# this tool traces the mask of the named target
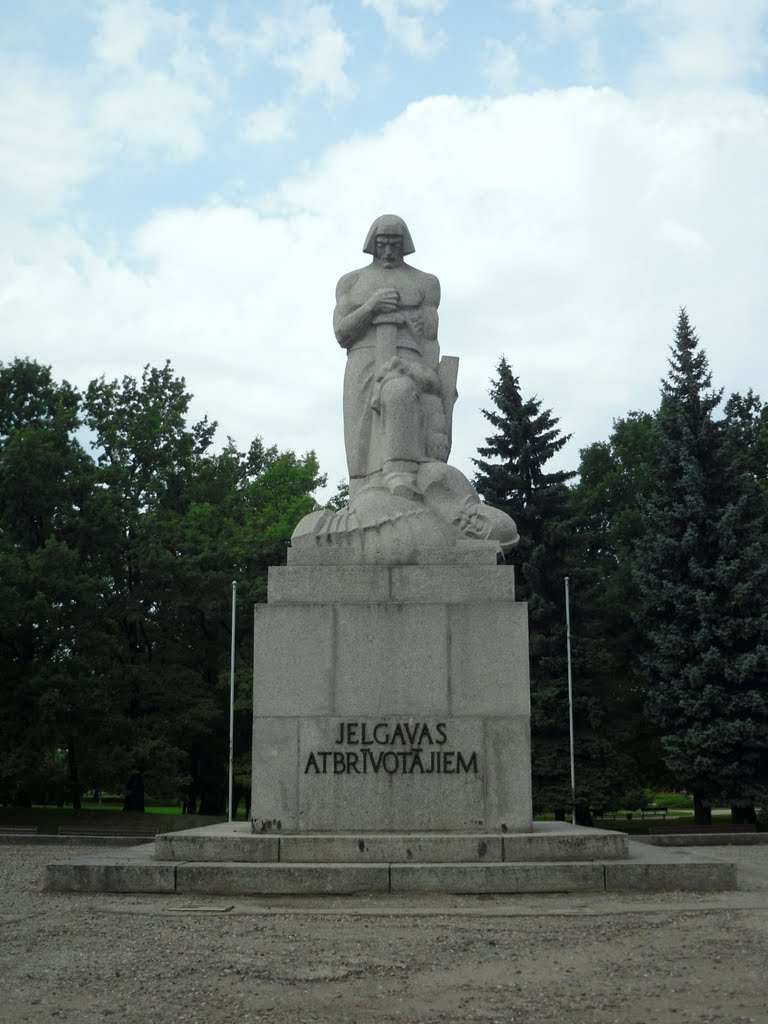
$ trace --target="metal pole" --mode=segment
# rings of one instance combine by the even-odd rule
[[[229,759],[228,768],[229,788],[228,811],[228,821],[232,823],[233,817],[233,750],[234,728],[234,704],[235,682],[235,637],[236,615],[236,601],[237,581],[232,581],[232,612],[231,635],[230,682],[229,734]]]
[[[569,715],[570,752],[571,797],[572,809],[572,823],[576,825],[575,776],[574,736],[573,699],[572,676],[571,645],[569,590],[569,578],[565,577],[566,638],[567,646],[567,668]]]

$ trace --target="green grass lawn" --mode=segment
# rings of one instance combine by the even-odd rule
[[[622,831],[629,834],[646,835],[650,826],[659,825],[670,825],[676,822],[683,824],[693,824],[693,800],[690,795],[672,792],[660,792],[655,794],[648,800],[648,804],[668,808],[666,818],[658,817],[642,817],[638,808],[628,808],[619,810],[616,815],[594,820],[594,827]],[[713,809],[713,822],[726,822],[730,820],[730,810],[726,808]],[[553,814],[536,816],[535,820],[540,821],[553,820]]]
[[[119,806],[107,806],[103,801],[101,808],[87,806],[78,811],[68,808],[36,807],[28,808],[0,807],[0,826],[37,826],[39,833],[55,835],[59,826],[84,826],[126,828],[156,827],[162,832],[191,828],[218,823],[226,820],[224,816],[181,815],[179,808],[151,807],[146,814],[120,811]],[[240,814],[243,821],[243,810],[241,806]]]

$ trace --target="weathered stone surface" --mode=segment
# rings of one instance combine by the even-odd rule
[[[618,852],[611,835],[565,823],[537,823],[527,835],[337,833],[305,835],[248,836],[249,823],[230,823],[185,831],[183,836],[190,844],[196,837],[212,861],[154,861],[147,846],[129,848],[120,854],[106,852],[48,866],[45,882],[47,890],[94,892],[189,892],[234,895],[269,893],[388,892],[403,892],[438,892],[451,893],[601,891],[708,891],[736,889],[735,865],[684,849],[667,850],[629,841],[627,858],[611,856]],[[264,850],[277,848],[281,860],[266,863],[225,861],[231,839],[249,839]],[[540,842],[542,858],[535,861],[501,861],[503,841],[507,857],[519,842],[524,849],[531,837]],[[557,861],[564,839],[578,840],[571,848],[576,856],[589,856],[595,852],[588,839],[601,842],[607,855],[585,860]]]
[[[550,823],[536,823],[533,832],[521,834],[508,834],[503,836],[503,859],[507,862],[528,862],[543,861],[547,862],[626,859],[628,855],[628,842],[626,834],[607,830],[586,828],[565,823],[554,822]]]
[[[493,781],[484,782],[483,722],[478,719],[454,719],[445,721],[446,741],[440,745],[434,720],[430,719],[432,743],[423,742],[420,769],[409,744],[342,744],[335,749],[334,739],[344,720],[303,719],[300,726],[300,755],[298,779],[298,831],[412,831],[449,830],[474,832],[488,828],[484,819],[484,788]],[[360,730],[364,724],[370,736],[379,727],[381,735],[393,735],[396,728],[409,725],[408,718],[389,717],[385,719],[356,719],[354,723]],[[310,753],[330,751],[325,761],[326,773],[317,772],[314,766],[323,767],[320,758],[310,764]],[[357,767],[366,768],[365,772],[350,771],[346,757],[349,752],[358,756]],[[334,755],[345,758],[344,771],[334,772]],[[418,729],[420,718],[411,720]]]
[[[189,861],[212,862],[221,861],[244,862],[277,862],[279,858],[279,841],[276,835],[251,835],[250,828],[246,834],[221,834],[195,835],[193,830],[158,835],[155,841],[154,856],[157,861]]]
[[[417,716],[445,714],[448,707],[448,632],[447,609],[441,605],[411,605],[381,603],[369,605],[341,605],[337,607],[336,646],[336,670],[334,712],[341,716]]]
[[[385,602],[391,599],[391,571],[387,566],[335,565],[325,566],[320,574],[315,567],[302,565],[270,567],[268,579],[268,596],[270,604],[324,604],[343,603],[347,604]]]
[[[451,606],[449,612],[451,708],[454,715],[530,716],[527,604],[505,602],[496,604],[468,603]]]
[[[506,514],[484,504],[465,475],[447,464],[459,360],[440,356],[437,334],[438,279],[405,264],[403,257],[414,250],[403,219],[388,215],[375,221],[365,245],[373,263],[343,277],[337,287],[334,332],[348,356],[344,387],[345,444],[350,478],[350,504],[338,512],[322,508],[305,517],[294,530],[287,568],[270,570],[269,604],[255,613],[253,815],[258,831],[383,830],[523,831],[531,825],[527,612],[514,601],[514,570],[498,563],[518,540],[515,525]],[[398,719],[406,730],[418,722],[443,733],[440,740],[381,743],[332,738],[338,728],[376,728]],[[297,732],[275,725],[278,718],[295,721]]]
[[[403,257],[413,251],[408,230],[402,219],[391,214],[377,219],[364,248],[373,258],[371,264],[343,276],[337,286],[334,331],[347,356],[343,398],[345,444],[350,482],[349,506],[339,511],[317,510],[304,518],[293,533],[289,565],[459,565],[474,561],[493,564],[518,541],[515,524],[507,514],[483,504],[472,484],[456,469],[447,465],[451,444],[453,408],[457,395],[458,358],[440,356],[437,333],[440,287],[437,278],[405,263]]]
[[[531,831],[532,812],[530,770],[530,737],[529,716],[522,715],[508,718],[486,718],[485,723],[485,747],[486,771],[493,784],[487,788],[485,802],[485,819],[487,829],[515,832]]]
[[[389,870],[387,865],[317,864],[262,864],[258,865],[222,863],[215,865],[180,864],[177,869],[176,891],[180,893],[202,893],[218,895],[302,894],[343,894],[389,892]]]
[[[479,605],[494,602],[514,602],[514,567],[505,565],[485,566],[463,566],[459,565],[423,567],[410,565],[394,567],[388,570],[391,578],[391,600],[404,603],[434,603]]]
[[[314,566],[301,565],[275,566],[269,568],[269,604],[367,604],[390,601],[401,604],[445,604],[514,602],[514,566],[508,565],[470,563],[451,565],[325,565],[320,576]],[[473,545],[465,544],[461,550],[471,549]]]
[[[274,606],[256,604],[254,613],[254,713],[263,716],[293,716],[299,713],[320,715],[332,712],[334,611],[331,606]]]
[[[378,833],[337,834],[315,834],[284,836],[280,838],[280,862],[392,863],[403,862],[438,863],[461,862],[497,862],[502,860],[502,837],[485,834],[465,835],[450,833],[383,834]]]
[[[531,818],[526,606],[499,597],[510,594],[511,573],[503,565],[478,569],[450,567],[364,568],[355,600],[319,605],[290,602],[288,593],[303,599],[311,583],[304,570],[286,569],[294,590],[283,588],[279,603],[258,609],[254,697],[253,816],[264,831],[414,830],[529,831]],[[447,731],[445,743],[428,742],[410,764],[395,768],[395,759],[414,750],[401,737],[388,749],[386,743],[339,743],[335,738],[344,723],[370,729],[399,723],[406,729],[420,723]],[[349,574],[337,566],[314,573],[314,591],[340,598],[349,584]],[[470,773],[457,778],[449,762],[446,772],[431,757],[442,749],[476,755]],[[271,644],[291,642],[292,654],[258,660],[258,650]],[[361,601],[368,593],[398,593],[402,600]],[[309,759],[312,751],[324,757],[320,770]],[[425,601],[432,588],[440,600]],[[332,580],[328,588],[323,583],[326,570]],[[384,770],[373,770],[372,756]],[[317,664],[317,678],[308,667]],[[476,588],[478,600],[468,600]]]
[[[633,837],[633,841],[644,843],[655,846],[670,847],[693,846],[719,846],[768,844],[768,833],[752,833],[728,832],[689,834],[676,834],[671,831],[668,835],[659,834]]]
[[[630,841],[630,858],[626,861],[615,861],[605,865],[607,891],[712,891],[737,888],[736,869],[734,864],[707,858],[687,850],[661,850]]]
[[[154,863],[145,846],[143,856],[123,859],[107,854],[102,857],[89,857],[79,861],[52,863],[47,866],[44,879],[44,889],[52,891],[83,892],[140,892],[171,893],[175,891],[175,864]]]
[[[270,832],[296,828],[298,820],[299,725],[299,719],[275,718],[262,718],[254,713],[252,759],[252,777],[255,782],[252,788],[251,803],[251,816],[257,831]]]
[[[603,865],[589,862],[572,864],[552,863],[526,864],[393,864],[390,868],[392,892],[513,893],[540,892],[600,891],[605,887]]]
[[[571,861],[626,859],[628,855],[627,835],[623,833],[580,827],[564,822],[534,823],[532,831],[517,834],[482,832],[471,834],[419,831],[386,833],[366,831],[254,834],[249,822],[230,822],[159,835],[155,842],[155,859],[162,860],[326,863],[413,863]]]

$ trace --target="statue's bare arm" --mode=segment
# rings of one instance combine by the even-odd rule
[[[438,332],[438,308],[441,296],[440,284],[438,279],[435,275],[424,273],[424,299],[422,315],[422,327],[425,340],[436,341]]]
[[[334,313],[334,331],[340,345],[346,348],[365,334],[370,326],[375,316],[385,313],[394,313],[397,309],[399,298],[397,291],[393,288],[383,288],[375,290],[363,303],[356,305],[350,294],[359,274],[358,270],[345,275],[339,280],[336,291],[336,307]]]

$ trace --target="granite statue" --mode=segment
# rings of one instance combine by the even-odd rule
[[[342,512],[321,511],[304,518],[293,535],[289,562],[329,564],[479,563],[499,560],[519,540],[514,522],[506,514],[483,503],[469,480],[447,462],[451,449],[453,408],[457,397],[458,358],[440,355],[438,334],[439,279],[404,262],[415,249],[409,230],[402,218],[386,214],[372,223],[362,250],[373,258],[367,266],[346,274],[338,281],[333,322],[337,341],[347,354],[343,401],[345,447],[350,479],[350,503]]]

